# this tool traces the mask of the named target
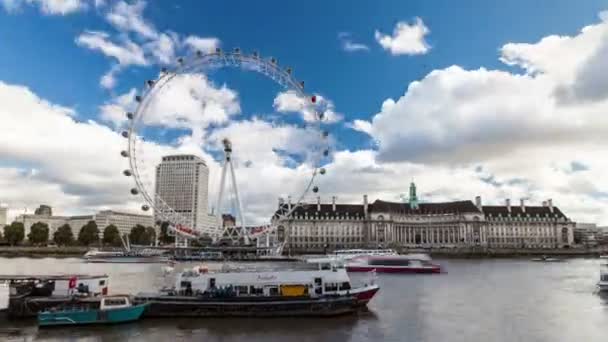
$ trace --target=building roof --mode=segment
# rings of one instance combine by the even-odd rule
[[[477,207],[470,200],[449,202],[427,203],[418,203],[418,209],[412,209],[409,203],[395,202],[390,202],[379,200],[377,200],[370,205],[370,212],[385,212],[409,214],[430,214],[453,213],[478,213],[479,211]]]
[[[511,210],[510,215],[513,216],[524,215],[537,216],[537,215],[542,217],[551,216],[555,217],[555,215],[560,218],[568,218],[561,211],[557,206],[553,206],[553,214],[549,206],[525,206],[525,214],[522,210],[521,206],[517,205],[511,205]],[[483,211],[486,216],[490,215],[493,216],[508,216],[509,212],[506,205],[502,205],[500,206],[482,206]]]
[[[333,210],[332,204],[321,204],[320,207],[321,211],[317,211],[317,204],[309,204],[297,207],[294,212],[294,215],[301,216],[308,214],[309,216],[320,215],[338,215],[342,216],[348,213],[349,216],[356,216],[358,215],[362,217],[364,214],[364,210],[363,205],[359,204],[336,204],[336,211]],[[287,204],[283,204],[283,207],[286,208]]]

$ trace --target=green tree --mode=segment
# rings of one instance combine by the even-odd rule
[[[131,244],[140,245],[147,245],[149,244],[149,240],[148,235],[144,226],[138,224],[131,229],[129,236],[129,240]]]
[[[169,222],[162,222],[160,229],[159,238],[159,242],[162,244],[174,243],[175,239],[174,237],[169,235]]]
[[[49,238],[49,228],[47,224],[42,222],[37,222],[32,225],[29,233],[27,237],[29,242],[34,245],[47,245]]]
[[[4,227],[4,237],[6,242],[13,246],[18,244],[23,241],[25,236],[23,223],[19,222],[12,222],[11,224]]]
[[[122,244],[120,236],[120,233],[117,227],[111,224],[104,228],[103,235],[103,242],[105,245],[116,246],[121,246]]]
[[[148,241],[147,245],[154,244],[156,240],[156,230],[152,227],[147,227],[146,229],[146,233]]]
[[[65,224],[61,226],[54,232],[53,236],[53,240],[57,245],[61,246],[72,245],[74,242],[74,237],[71,226],[69,224]]]
[[[78,236],[78,242],[82,245],[87,246],[99,242],[99,230],[95,222],[91,220],[85,225],[80,229]]]

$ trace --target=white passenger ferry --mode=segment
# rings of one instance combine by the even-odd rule
[[[162,290],[158,293],[141,293],[135,296],[134,301],[139,304],[148,304],[144,317],[274,317],[297,316],[333,316],[354,313],[364,308],[380,288],[372,280],[363,286],[353,286],[344,268],[328,260],[317,264],[312,270],[250,271],[229,271],[211,272],[205,267],[197,267],[183,272],[177,276],[174,288]]]
[[[335,262],[331,259],[316,259],[310,262],[317,269],[309,270],[265,271],[210,272],[204,267],[197,267],[183,272],[177,277],[175,288],[180,295],[206,295],[213,296],[216,292],[229,291],[234,297],[304,297],[317,298],[325,296],[355,296],[359,304],[366,305],[380,288],[374,282],[374,278],[370,279],[369,283],[359,287],[353,287],[343,263]]]

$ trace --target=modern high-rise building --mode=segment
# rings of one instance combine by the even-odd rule
[[[157,208],[163,208],[162,203],[174,211],[180,214],[187,219],[187,224],[191,227],[197,228],[201,227],[217,225],[216,219],[209,214],[208,199],[208,188],[209,170],[204,160],[194,155],[171,155],[163,157],[161,162],[156,168],[155,199]],[[155,220],[160,220],[159,213],[155,211]]]

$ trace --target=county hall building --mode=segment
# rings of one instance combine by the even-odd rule
[[[573,244],[574,223],[549,200],[538,206],[526,205],[522,199],[516,207],[507,199],[504,205],[492,206],[482,205],[479,195],[473,204],[471,200],[433,203],[419,203],[416,194],[416,185],[411,183],[409,202],[391,202],[379,200],[369,203],[365,194],[361,204],[338,204],[333,196],[331,204],[322,204],[319,198],[316,204],[310,204],[296,208],[289,220],[281,222],[277,231],[279,239],[286,242],[286,250],[294,252],[319,252],[335,249],[397,247],[450,248],[465,247],[512,248],[562,248]]]

